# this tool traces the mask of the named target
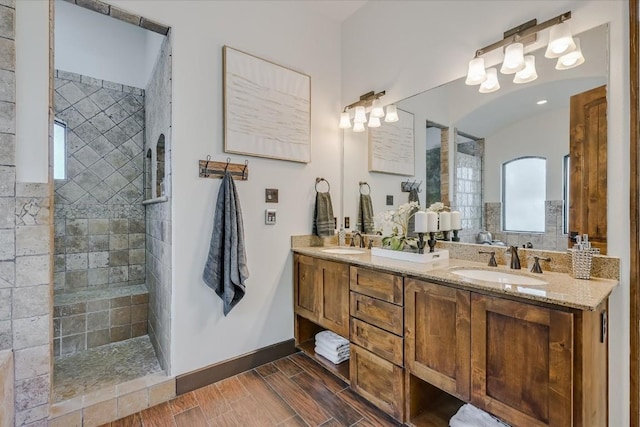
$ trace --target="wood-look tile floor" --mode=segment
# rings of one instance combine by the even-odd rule
[[[402,425],[354,393],[348,385],[331,374],[309,357],[302,353],[292,355],[197,390],[179,396],[172,400],[101,427],[179,427],[240,426],[244,427],[281,426],[285,427],[302,426],[336,427],[340,426],[375,427],[398,426]]]

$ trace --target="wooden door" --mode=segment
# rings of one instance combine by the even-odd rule
[[[314,322],[318,322],[320,307],[320,293],[321,289],[317,280],[316,267],[314,258],[297,254],[294,257],[294,311],[298,314]]]
[[[471,370],[472,374],[471,401],[476,406],[494,414],[512,425],[532,427],[546,426],[553,427],[563,427],[572,426],[573,354],[573,315],[570,313],[472,293],[471,302]]]
[[[470,395],[470,292],[413,279],[406,279],[405,284],[405,367],[414,375],[463,400],[468,400]]]
[[[318,323],[323,326],[348,339],[349,337],[349,266],[345,264],[317,259],[316,262],[316,269],[318,284],[321,293]]]
[[[602,86],[571,97],[570,106],[570,167],[569,190],[569,231],[581,234],[588,234],[593,246],[599,248],[602,254],[606,254],[607,248],[607,113],[606,86]],[[569,240],[569,248],[574,244]]]

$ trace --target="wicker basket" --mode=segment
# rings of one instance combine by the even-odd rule
[[[572,276],[577,279],[590,279],[593,255],[599,253],[599,249],[584,249],[582,250],[572,249],[568,251],[571,253],[572,261]]]

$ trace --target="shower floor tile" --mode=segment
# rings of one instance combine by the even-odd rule
[[[148,335],[110,344],[85,351],[68,356],[58,357],[54,359],[54,376],[53,399],[54,403],[63,401],[111,386],[123,383],[138,378],[162,371]]]

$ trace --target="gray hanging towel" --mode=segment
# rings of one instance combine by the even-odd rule
[[[412,186],[409,193],[408,202],[416,202],[420,205],[418,190],[416,186]],[[408,229],[408,236],[416,236],[415,229],[415,217],[411,216],[409,220]],[[412,210],[411,214],[413,214],[419,210],[417,208]]]
[[[374,217],[371,196],[370,198],[370,194],[360,194],[358,210],[358,214],[356,227],[360,231],[366,234],[375,234]]]
[[[316,200],[314,212],[313,229],[313,234],[320,236],[330,236],[334,234],[334,218],[330,194],[327,192],[316,192]]]
[[[209,252],[203,273],[203,280],[223,301],[223,310],[225,317],[231,310],[245,295],[245,282],[249,275],[246,257],[242,213],[239,199],[234,182],[229,172],[225,172],[222,181],[217,198],[213,229]]]

